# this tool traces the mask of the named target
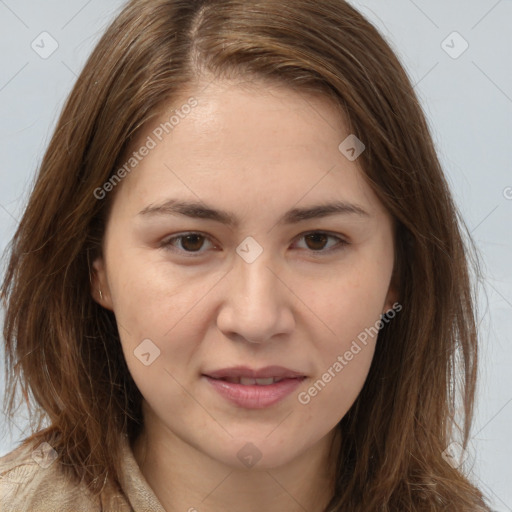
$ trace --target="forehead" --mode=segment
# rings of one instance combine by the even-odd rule
[[[349,135],[344,120],[329,98],[298,92],[289,88],[254,82],[214,81],[208,84],[203,83],[175,98],[161,109],[161,114],[143,128],[125,156],[126,162],[146,146],[150,147],[142,158],[138,154],[136,165],[123,181],[121,194],[137,201],[161,201],[170,194],[176,196],[176,191],[190,199],[202,199],[211,203],[222,200],[261,198],[269,205],[284,202],[297,202],[301,196],[324,197],[327,192],[333,196],[347,194],[352,197],[341,198],[366,204],[368,211],[375,207],[376,198],[364,180],[357,161],[350,161],[340,152],[339,145]]]

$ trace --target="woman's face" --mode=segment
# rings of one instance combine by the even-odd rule
[[[376,340],[374,326],[396,299],[390,287],[394,256],[392,221],[363,177],[348,140],[340,151],[339,145],[350,135],[328,100],[258,83],[214,82],[180,98],[134,142],[125,178],[118,184],[105,234],[103,258],[95,260],[94,298],[116,315],[124,355],[134,380],[145,399],[146,421],[203,454],[231,466],[255,464],[267,468],[285,464],[325,443],[357,397],[368,374]]]

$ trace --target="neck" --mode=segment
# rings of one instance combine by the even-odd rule
[[[223,464],[185,442],[167,429],[155,428],[148,424],[133,445],[134,455],[144,477],[167,512],[210,512],[227,511],[248,512],[275,512],[285,510],[289,512],[323,512],[333,495],[335,470],[334,460],[338,452],[339,436],[332,432],[306,451],[287,463],[278,467],[259,469],[257,465],[250,469],[241,469]]]

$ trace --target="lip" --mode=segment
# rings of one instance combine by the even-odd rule
[[[268,366],[257,370],[244,366],[239,366],[204,372],[203,375],[217,379],[229,377],[265,378],[275,377],[276,378],[294,378],[305,377],[305,374],[280,366],[273,365],[275,366]]]
[[[261,409],[269,407],[277,403],[289,395],[301,384],[305,377],[285,378],[278,382],[267,385],[244,385],[213,378],[209,376],[203,375],[203,377],[212,387],[216,391],[227,400],[241,408],[252,409]]]
[[[242,366],[206,372],[202,376],[212,387],[226,400],[239,407],[247,409],[263,409],[278,403],[293,392],[303,381],[307,377],[303,374],[280,366],[270,366],[256,370]],[[237,383],[221,380],[222,378],[244,377],[257,379],[275,377],[283,380],[267,385],[244,385]]]

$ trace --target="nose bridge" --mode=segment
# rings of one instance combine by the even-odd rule
[[[274,269],[275,264],[269,250],[264,250],[253,260],[249,261],[237,255],[232,269],[230,283],[226,291],[224,303],[218,318],[218,327],[227,334],[237,334],[252,342],[262,342],[277,334],[288,332],[294,327],[293,315],[279,279],[279,272]]]
[[[248,301],[248,306],[261,307],[271,303],[277,301],[279,293],[278,286],[278,281],[274,271],[270,270],[272,264],[270,250],[265,250],[253,261],[247,261],[242,257],[235,263],[236,285],[236,289],[237,301],[243,298]]]

